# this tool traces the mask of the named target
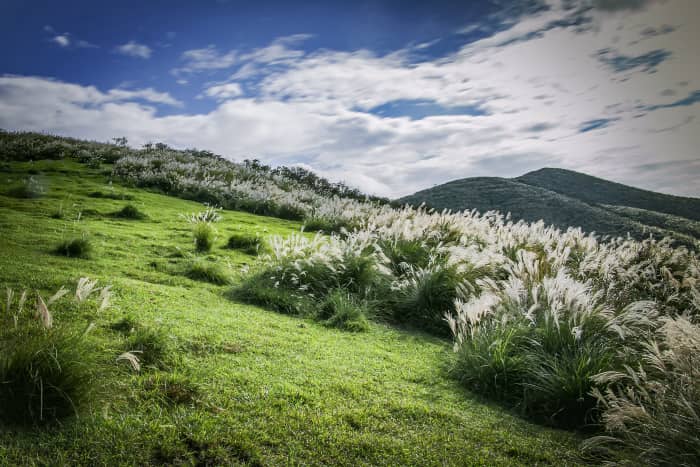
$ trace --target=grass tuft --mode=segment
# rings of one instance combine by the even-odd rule
[[[196,222],[194,225],[192,230],[195,248],[196,252],[205,253],[211,251],[215,238],[215,230],[209,222]]]
[[[63,241],[55,248],[54,253],[59,255],[77,258],[88,259],[92,257],[93,251],[92,243],[87,235],[82,235],[82,236],[69,239]]]
[[[257,235],[252,235],[241,233],[234,233],[229,238],[227,244],[227,248],[236,249],[251,255],[256,255],[260,253],[264,245],[262,238]]]
[[[112,217],[123,219],[139,220],[143,220],[149,218],[146,214],[140,211],[137,207],[132,204],[128,204],[121,209],[111,214]]]
[[[185,276],[191,279],[199,281],[207,282],[218,285],[227,285],[231,283],[231,277],[221,264],[211,262],[201,259],[193,259],[186,265]]]

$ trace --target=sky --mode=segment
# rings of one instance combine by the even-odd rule
[[[700,197],[700,0],[651,0],[313,1],[158,0],[142,1],[0,0],[0,129],[44,132],[103,141],[124,136],[134,148],[149,142],[163,142],[173,147],[209,150],[233,160],[255,158],[272,165],[297,165],[379,196],[397,197],[455,179],[478,176],[514,177],[543,167],[567,168],[643,188],[677,195]]]

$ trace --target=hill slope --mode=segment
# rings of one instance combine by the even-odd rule
[[[671,236],[681,243],[691,245],[700,232],[700,225],[692,220],[699,212],[691,212],[693,206],[700,205],[700,199],[682,198],[645,191],[570,171],[555,169],[544,169],[513,179],[490,177],[479,177],[456,180],[401,198],[399,202],[414,205],[424,204],[437,209],[466,210],[476,209],[482,212],[494,210],[510,214],[513,220],[540,221],[562,228],[580,227],[585,231],[615,237],[629,234],[638,239],[646,237],[651,233],[657,236]],[[681,207],[673,207],[678,200],[682,200]],[[609,199],[605,197],[606,192],[610,194]],[[641,192],[640,199],[634,197]],[[681,217],[680,211],[687,217]]]
[[[179,215],[203,209],[201,204],[106,182],[110,167],[94,169],[66,160],[4,163],[1,170],[6,187],[0,188],[0,287],[38,289],[45,297],[85,276],[113,285],[112,307],[96,312],[88,308],[59,310],[54,313],[55,326],[71,325],[83,330],[89,321],[96,325],[90,336],[98,349],[101,397],[76,418],[43,430],[3,430],[0,434],[0,465],[495,465],[575,465],[577,436],[530,424],[493,405],[483,405],[443,372],[444,358],[452,352],[450,342],[373,323],[368,333],[355,334],[327,328],[313,320],[292,317],[231,301],[226,295],[230,287],[192,280],[181,274],[182,267],[195,255],[189,225]],[[237,283],[241,266],[252,263],[256,258],[239,250],[223,248],[228,234],[243,233],[266,235],[298,232],[302,223],[225,210],[216,226],[219,236],[211,253],[196,258],[223,267]],[[137,374],[114,362],[129,337],[116,326],[127,318],[167,333],[168,348],[175,361],[171,370],[146,369]],[[50,253],[62,239],[88,232],[96,248],[91,259],[68,258]],[[7,187],[31,175],[41,181],[47,191],[37,199],[8,196]],[[112,216],[126,204],[126,199],[149,217],[140,221]]]
[[[693,220],[700,221],[700,199],[675,196],[644,190],[569,170],[552,168],[545,168],[525,174],[514,179],[519,182],[549,190],[578,199],[590,204],[604,204],[636,208],[679,216]]]

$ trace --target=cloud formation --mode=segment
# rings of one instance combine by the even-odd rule
[[[217,107],[208,113],[161,116],[152,104],[171,103],[172,97],[153,90],[107,91],[37,78],[7,77],[0,79],[0,127],[42,130],[100,139],[126,134],[134,144],[160,140],[178,147],[198,147],[239,159],[253,156],[274,164],[300,164],[333,179],[344,180],[378,195],[399,196],[456,178],[472,176],[514,176],[545,166],[565,167],[641,187],[684,195],[700,196],[700,164],[697,157],[700,135],[700,58],[697,46],[700,35],[689,19],[700,15],[700,4],[691,0],[668,2],[602,2],[553,0],[523,9],[520,14],[501,19],[493,33],[439,58],[416,59],[414,46],[381,56],[369,51],[301,50],[306,36],[281,37],[262,49],[220,51],[214,46],[184,52],[175,74],[225,72],[231,79],[206,86],[201,93],[218,101]],[[406,102],[401,112],[381,112]],[[240,81],[245,79],[246,95],[241,91]]]

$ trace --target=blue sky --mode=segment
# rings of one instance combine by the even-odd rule
[[[298,164],[380,195],[398,196],[453,179],[472,176],[513,176],[545,166],[566,167],[657,191],[700,197],[700,118],[700,56],[697,50],[699,3],[691,0],[506,0],[480,1],[238,2],[231,0],[121,2],[5,0],[0,18],[0,128],[41,131],[102,140],[125,135],[135,147],[150,141],[211,150],[231,158],[257,157],[271,164]]]

